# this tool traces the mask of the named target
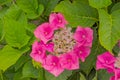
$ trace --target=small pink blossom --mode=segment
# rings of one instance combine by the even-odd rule
[[[49,70],[47,71],[53,74],[53,75],[57,77],[58,76],[65,70],[61,67],[59,60],[60,59],[56,56],[50,55],[48,55],[46,59],[44,65],[43,63],[43,67],[47,70]]]
[[[90,53],[90,48],[89,47],[81,46],[76,46],[74,50],[74,52],[82,61],[83,62],[84,62],[86,58]]]
[[[92,46],[93,34],[93,30],[90,28],[83,28],[79,26],[78,26],[74,35],[74,39],[80,44],[78,45],[82,45],[91,47]]]
[[[120,80],[120,69],[115,69],[115,75],[110,78],[110,80]]]
[[[37,38],[38,38],[44,42],[45,43],[46,43],[50,40],[52,39],[54,31],[52,27],[49,23],[44,23],[40,25],[39,25],[34,32],[34,34],[36,37]]]
[[[31,57],[36,61],[41,63],[44,62],[44,61],[46,57],[45,49],[44,49],[43,45],[40,44],[42,43],[40,43],[36,41],[35,41],[32,46],[32,52],[30,54]]]
[[[97,70],[102,69],[107,69],[108,71],[108,72],[112,73],[110,72],[114,72],[114,64],[116,59],[111,53],[107,52],[106,52],[98,56],[97,57],[96,68]]]
[[[64,53],[66,54],[62,54],[60,57],[60,62],[63,68],[67,69],[68,70],[80,69],[79,68],[79,61],[77,56],[72,53]]]
[[[50,14],[50,16],[49,20],[50,24],[52,24],[53,25],[55,30],[60,28],[64,28],[66,24],[67,24],[69,23],[65,20],[64,16],[60,13],[54,13]]]

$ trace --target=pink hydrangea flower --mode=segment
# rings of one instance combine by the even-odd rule
[[[61,66],[59,60],[60,59],[56,56],[50,55],[48,55],[46,59],[44,65],[43,63],[43,67],[47,70],[49,71],[47,72],[49,72],[56,76],[56,77],[64,71],[64,70]]]
[[[112,73],[110,72],[114,72],[114,64],[116,59],[110,52],[106,52],[98,56],[97,57],[96,68],[97,70],[102,69],[107,69],[108,71],[108,72]]]
[[[66,24],[67,24],[69,23],[65,20],[64,16],[60,13],[54,13],[50,14],[50,16],[49,20],[50,24],[52,24],[53,25],[55,30],[60,28],[64,28]]]
[[[68,24],[64,17],[61,13],[52,13],[51,15],[50,13],[49,23],[47,22],[42,24],[38,26],[34,32],[35,37],[41,40],[40,41],[40,42],[35,41],[35,42],[32,46],[32,51],[30,55],[35,61],[42,63],[43,68],[45,69],[52,74],[57,77],[59,75],[64,71],[64,69],[70,70],[79,69],[79,58],[84,62],[86,58],[90,53],[90,48],[92,45],[93,33],[92,29],[88,28],[83,28],[78,26],[77,31],[76,29],[75,35],[72,31],[72,28],[68,27],[66,27],[66,24]]]
[[[120,80],[120,69],[115,69],[115,75],[110,78],[110,80]]]
[[[46,57],[45,49],[43,45],[40,45],[42,44],[38,42],[36,41],[35,41],[32,46],[32,52],[30,54],[31,57],[36,61],[41,63],[44,62],[44,61]]]
[[[74,35],[74,39],[80,44],[78,45],[90,46],[91,47],[92,46],[93,34],[93,30],[90,28],[83,28],[79,26],[78,26]]]
[[[79,46],[77,45],[74,50],[75,54],[83,61],[81,62],[84,62],[86,58],[90,53],[90,48],[85,46]]]
[[[62,67],[68,70],[80,69],[79,68],[79,62],[78,58],[75,54],[71,53],[65,53],[67,54],[60,55],[60,62]]]
[[[45,43],[46,43],[50,40],[52,39],[54,31],[52,27],[53,26],[48,23],[44,23],[40,25],[39,25],[34,32],[34,34],[36,37],[37,38],[38,38],[44,42]]]

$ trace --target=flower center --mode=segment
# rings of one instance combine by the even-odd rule
[[[71,32],[71,28],[64,28],[64,29],[56,31],[54,35],[53,41],[54,43],[54,53],[56,54],[60,54],[64,53],[69,52],[72,50],[73,50],[74,44],[75,46],[75,41],[73,37],[73,33]]]
[[[83,35],[81,36],[84,38],[87,36]]]

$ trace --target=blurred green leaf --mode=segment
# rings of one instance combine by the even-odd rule
[[[14,66],[15,67],[15,71],[17,71],[19,69],[30,59],[29,56],[25,55],[22,55],[17,61]]]
[[[1,41],[4,35],[2,34],[4,33],[3,28],[3,22],[0,18],[0,41]]]
[[[87,25],[87,27],[91,27],[98,19],[97,18],[98,14],[97,16],[97,11],[93,8],[91,7],[87,4],[80,1],[75,1],[72,3],[71,3],[68,1],[61,1],[61,3],[59,3],[56,7],[54,11],[56,12],[60,12],[64,14],[65,18],[67,19],[71,26],[72,25],[74,27],[78,26],[78,25],[86,27]]]
[[[33,65],[31,61],[29,61],[26,63],[25,64],[23,68],[22,74],[23,76],[22,75],[23,78],[28,77],[34,78],[38,78],[38,74],[39,76],[38,72],[39,72]]]
[[[3,5],[7,3],[13,1],[11,0],[0,0],[0,5]]]
[[[4,21],[4,29],[6,33],[5,34],[5,38],[8,44],[11,46],[20,48],[26,45],[28,42],[30,38],[31,37],[27,36],[25,28],[25,24],[24,26],[22,23],[15,21],[11,19],[12,20],[5,18]]]
[[[117,10],[113,12],[110,14],[109,14],[104,10],[100,9],[99,12],[100,25],[99,28],[99,38],[101,45],[105,47],[108,51],[112,52],[112,50],[113,48],[120,38],[120,30],[119,32],[120,27],[119,22],[120,24],[120,10]]]
[[[118,10],[120,10],[120,2],[117,3],[112,7],[111,12]]]
[[[96,80],[110,80],[110,78],[112,75],[113,74],[109,74],[106,70],[99,70],[98,72],[97,70],[97,75],[98,79]]]
[[[21,70],[17,72],[16,72],[14,76],[14,79],[12,80],[30,80],[30,78],[22,78],[22,74]]]
[[[17,50],[18,49],[13,49],[13,48],[7,45],[0,51],[0,69],[2,69],[4,71],[9,67],[14,64],[16,63],[16,62],[22,54],[21,51]]]
[[[85,76],[82,74],[80,74],[80,80],[86,80]]]
[[[27,13],[27,17],[31,19],[34,19],[41,15],[44,9],[44,6],[40,4],[38,6],[38,1],[36,0],[18,0],[16,1],[18,6],[26,13]]]
[[[90,6],[91,6],[98,9],[101,8],[103,8],[108,6],[113,2],[110,0],[89,0],[89,2]]]
[[[56,77],[47,71],[45,71],[45,74],[46,80],[66,80],[72,73],[72,71],[69,71],[65,70],[64,72],[57,77]]]
[[[78,72],[74,72],[73,70],[74,74],[73,72],[72,75],[66,80],[80,80],[80,73]]]

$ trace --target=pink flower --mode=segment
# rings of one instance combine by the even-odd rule
[[[72,53],[66,53],[61,55],[60,56],[60,62],[63,68],[67,69],[68,70],[80,69],[79,68],[79,61],[77,56]]]
[[[44,62],[44,61],[46,57],[45,49],[44,49],[43,45],[40,44],[42,43],[40,43],[36,41],[35,41],[32,46],[32,52],[30,54],[31,57],[36,61],[41,63]]]
[[[102,69],[107,69],[108,71],[108,72],[112,73],[110,72],[114,72],[114,64],[116,59],[111,53],[107,52],[106,52],[98,56],[97,57],[96,68],[97,70]]]
[[[52,24],[53,25],[55,30],[60,28],[64,28],[66,24],[67,24],[69,23],[65,20],[64,16],[60,13],[54,13],[50,14],[50,16],[49,20],[50,24]]]
[[[84,62],[86,58],[90,53],[90,48],[89,47],[81,46],[77,46],[76,48],[75,46],[74,52],[82,61],[83,62]]]
[[[34,32],[34,35],[45,43],[46,43],[50,40],[52,39],[54,31],[52,27],[49,23],[44,23],[40,25],[39,25]]]
[[[82,45],[91,47],[92,46],[93,34],[93,30],[90,28],[83,28],[79,26],[78,26],[74,35],[74,39],[80,44],[78,45]]]
[[[47,71],[53,74],[53,75],[57,77],[57,76],[61,74],[64,70],[61,66],[59,60],[59,58],[55,56],[51,55],[48,55],[46,59],[44,65],[43,63],[43,67],[47,70],[49,70]]]
[[[110,80],[120,80],[120,69],[115,69],[115,75],[110,78]]]

